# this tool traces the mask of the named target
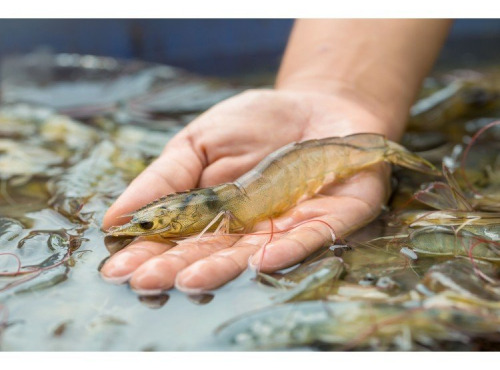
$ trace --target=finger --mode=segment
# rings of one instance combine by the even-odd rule
[[[192,294],[204,292],[215,289],[235,278],[245,271],[247,267],[249,257],[257,251],[270,237],[266,236],[255,236],[245,237],[241,239],[230,248],[227,248],[214,253],[205,258],[194,263],[179,272],[175,280],[175,287],[179,290]]]
[[[103,266],[100,272],[102,277],[106,280],[113,283],[122,283],[128,280],[133,272],[142,264],[146,261],[164,252],[173,246],[164,243],[149,241],[141,241],[139,242],[135,242],[112,256]]]
[[[249,263],[252,268],[265,272],[271,272],[288,267],[301,261],[306,257],[327,243],[338,237],[346,234],[372,220],[378,213],[371,205],[360,199],[348,197],[330,197],[323,199],[313,199],[300,204],[290,217],[289,215],[286,220],[287,225],[295,217],[294,221],[303,223],[261,249],[252,257]],[[303,221],[304,215],[310,214],[312,209],[317,214],[325,213],[321,216]],[[281,224],[280,220],[276,220],[277,226]],[[301,212],[301,208],[306,208],[305,212]]]
[[[238,237],[222,236],[215,236],[212,238],[205,238],[201,240],[196,240],[190,239],[182,242],[164,253],[154,257],[148,260],[137,268],[130,278],[130,286],[135,290],[143,294],[154,294],[155,292],[169,289],[173,287],[176,275],[183,269],[195,262],[209,255],[234,244]]]
[[[166,147],[163,153],[135,179],[131,183],[124,192],[109,209],[106,214],[103,221],[103,228],[105,230],[114,225],[125,223],[126,219],[119,216],[127,214],[154,200],[171,193],[175,191],[180,191],[195,187],[198,181],[204,165],[202,156],[196,152],[190,144],[190,141],[184,135],[173,139]]]

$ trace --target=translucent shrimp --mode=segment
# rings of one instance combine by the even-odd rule
[[[332,286],[340,277],[344,271],[344,264],[342,259],[337,257],[328,257],[321,260],[303,264],[287,274],[284,275],[283,279],[278,279],[259,272],[259,276],[265,281],[278,288],[287,289],[285,293],[277,297],[278,302],[287,302],[303,300],[313,300],[323,296],[331,290]]]
[[[161,198],[132,213],[132,220],[127,224],[109,229],[108,235],[116,237],[131,236],[172,239],[185,237],[223,228],[228,232],[243,232],[250,229],[256,222],[280,215],[302,200],[312,197],[325,185],[345,179],[377,163],[387,162],[435,175],[439,174],[432,164],[405,149],[401,146],[388,140],[382,135],[365,133],[341,137],[334,137],[289,144],[269,155],[254,168],[233,182],[227,183],[212,187],[192,190],[173,194]]]
[[[469,225],[462,228],[458,231],[452,226],[436,226],[424,227],[414,231],[410,235],[410,244],[414,252],[424,255],[445,256],[466,256],[479,259],[496,262],[500,261],[500,243],[498,242],[500,225],[491,225],[478,227],[474,225]]]
[[[429,129],[436,129],[455,119],[476,114],[484,113],[498,108],[500,103],[500,91],[498,87],[498,83],[495,77],[490,76],[482,79],[464,80],[456,80],[447,86],[420,100],[411,108],[409,124],[409,128],[422,130]]]
[[[233,350],[267,350],[315,348],[325,350],[408,350],[424,350],[430,348],[449,349],[450,344],[463,348],[479,343],[483,338],[494,338],[500,327],[500,321],[496,313],[478,309],[472,304],[462,308],[455,307],[456,303],[452,301],[441,300],[435,307],[424,307],[416,305],[361,302],[332,302],[314,301],[283,304],[268,307],[236,317],[218,327],[215,333],[218,342]]]

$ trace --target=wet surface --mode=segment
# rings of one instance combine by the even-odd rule
[[[249,270],[224,287],[208,294],[188,295],[173,290],[154,296],[139,296],[125,285],[112,285],[102,280],[98,271],[107,257],[127,244],[130,240],[106,240],[100,226],[105,211],[131,180],[160,153],[165,143],[187,122],[209,106],[241,90],[223,82],[204,79],[167,67],[136,62],[129,64],[106,58],[63,55],[46,57],[40,66],[25,60],[31,78],[22,80],[14,73],[2,82],[4,104],[0,108],[0,349],[5,350],[129,350],[133,351],[310,348],[324,350],[474,350],[499,348],[500,338],[500,222],[500,156],[497,125],[474,137],[498,117],[500,82],[475,72],[473,81],[462,82],[458,77],[428,80],[408,133],[403,144],[444,169],[443,177],[438,179],[398,169],[394,173],[395,190],[389,206],[377,220],[334,246],[327,246],[297,267],[271,275],[257,276]],[[424,129],[432,123],[436,132]]]

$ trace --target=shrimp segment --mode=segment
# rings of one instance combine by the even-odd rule
[[[423,172],[438,175],[439,173],[432,164],[405,149],[401,146],[388,140],[382,135],[365,133],[341,137],[334,137],[289,144],[269,155],[254,168],[233,182],[169,195],[156,200],[131,214],[132,220],[127,224],[109,229],[109,236],[138,236],[150,238],[176,239],[198,234],[203,231],[212,223],[209,229],[216,229],[218,223],[213,221],[223,213],[227,216],[229,232],[247,232],[257,222],[280,215],[302,200],[312,197],[325,185],[345,179],[377,163],[387,162]]]

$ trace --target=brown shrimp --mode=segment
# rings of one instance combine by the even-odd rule
[[[302,200],[312,197],[325,185],[347,178],[370,166],[384,161],[412,169],[438,175],[439,173],[432,164],[378,134],[365,133],[341,137],[334,137],[289,144],[269,155],[254,168],[233,182],[223,184],[216,186],[172,194],[157,200],[134,212],[130,223],[110,229],[108,235],[113,237],[132,236],[172,239],[199,234],[208,230],[219,229],[223,225],[227,232],[240,232],[250,229],[256,222],[277,216],[289,209]]]

